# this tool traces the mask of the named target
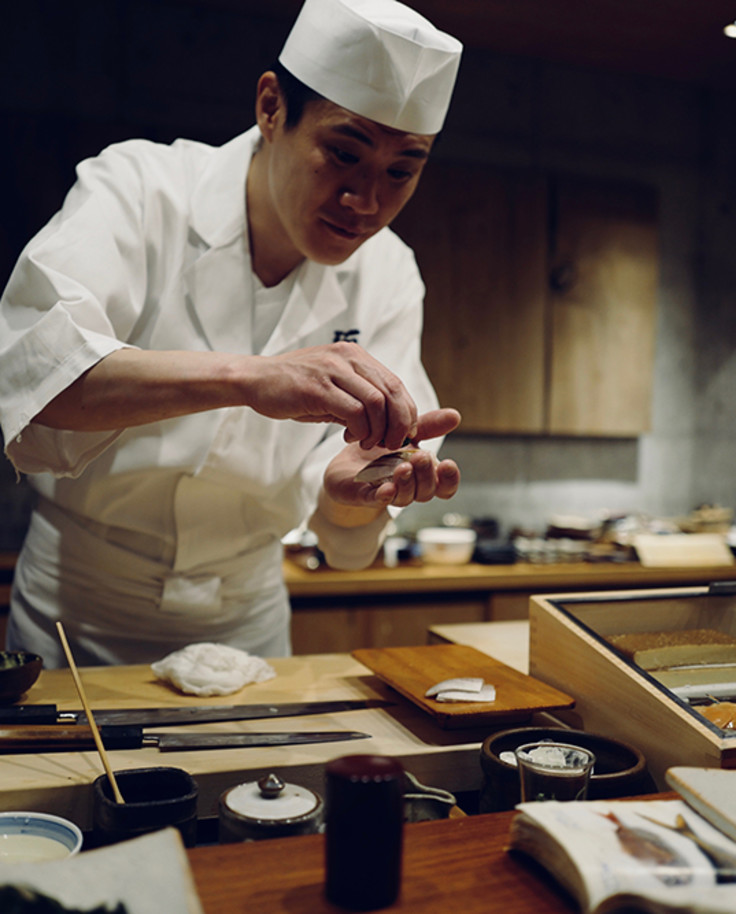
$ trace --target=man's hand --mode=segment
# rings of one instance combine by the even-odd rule
[[[335,423],[345,426],[345,441],[358,443],[364,452],[380,444],[392,451],[399,448],[406,438],[415,438],[417,431],[417,407],[399,378],[356,343],[340,342],[333,344],[308,348],[260,359],[257,382],[251,385],[248,405],[264,415],[278,419],[290,418],[297,421]]]
[[[348,527],[368,523],[389,505],[405,507],[414,502],[427,502],[434,498],[450,499],[459,487],[460,475],[457,465],[451,460],[438,461],[431,452],[419,449],[394,469],[392,481],[376,486],[355,481],[355,477],[361,469],[378,456],[390,452],[384,447],[375,447],[366,451],[356,443],[350,443],[329,464],[324,475],[320,509],[333,523]],[[454,430],[460,422],[460,414],[454,409],[438,409],[424,414],[418,418],[416,434],[410,439],[416,447],[421,440],[438,437]]]
[[[417,432],[417,407],[398,377],[356,343],[340,342],[266,357],[212,352],[147,351],[121,348],[102,359],[51,401],[33,420],[50,427],[86,431],[97,431],[124,428],[217,408],[247,406],[269,418],[313,422],[337,423],[345,427],[345,441],[359,443],[359,449],[371,449],[380,443],[392,451],[400,447],[406,438],[414,438]]]

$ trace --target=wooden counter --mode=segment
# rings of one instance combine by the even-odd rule
[[[323,567],[311,571],[287,559],[283,567],[293,609],[292,632],[294,653],[346,652],[361,647],[401,646],[424,643],[427,630],[436,625],[527,619],[529,596],[540,594],[703,585],[713,581],[736,580],[736,566],[650,568],[635,562],[623,562],[491,565],[469,564],[460,566],[407,563],[391,569],[378,563],[360,572],[339,571]]]
[[[189,751],[160,753],[156,748],[110,751],[113,770],[165,765],[186,768],[196,779],[200,789],[199,817],[216,816],[218,795],[225,789],[274,771],[284,779],[323,792],[323,764],[333,758],[358,751],[396,756],[421,782],[457,793],[479,790],[482,774],[479,761],[480,744],[492,728],[447,731],[439,729],[429,716],[390,690],[367,669],[348,655],[318,655],[272,660],[278,676],[267,682],[250,685],[230,697],[201,699],[181,694],[155,679],[148,666],[83,668],[81,677],[92,708],[113,707],[152,707],[283,702],[354,698],[384,698],[396,703],[389,708],[266,720],[199,725],[191,728],[195,732],[216,731],[352,730],[371,734],[371,739],[284,747]],[[96,752],[63,752],[59,753],[0,755],[0,810],[31,809],[68,817],[87,830],[91,823],[91,783],[103,770]],[[78,709],[80,705],[69,670],[46,670],[25,697],[25,703],[54,703],[61,709]]]
[[[402,890],[396,903],[382,910],[416,914],[447,914],[448,910],[469,914],[573,914],[578,908],[542,870],[519,856],[511,856],[505,849],[512,812],[412,824],[405,827]],[[205,914],[238,914],[249,910],[261,914],[335,914],[339,909],[324,899],[324,838],[320,834],[240,844],[196,848],[188,852],[195,882]]]
[[[406,914],[445,914],[454,910],[466,914],[575,914],[579,907],[542,868],[526,857],[507,852],[507,838],[514,811],[406,825],[404,832],[403,875],[400,896],[394,904],[381,910]],[[204,914],[242,914],[247,911],[262,914],[334,914],[341,910],[324,899],[324,837],[318,834],[233,845],[202,847],[187,851]],[[676,793],[669,791],[651,796],[647,799],[676,799]]]

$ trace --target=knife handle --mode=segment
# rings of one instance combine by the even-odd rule
[[[79,725],[57,725],[30,725],[6,726],[0,728],[0,753],[34,753],[64,751],[80,751],[97,749],[90,726]],[[102,726],[98,728],[105,748],[112,750],[117,749],[140,748],[143,740],[142,729],[138,727]]]
[[[0,725],[16,724],[49,725],[58,723],[58,713],[56,705],[50,704],[41,704],[37,705],[20,705],[0,708]]]

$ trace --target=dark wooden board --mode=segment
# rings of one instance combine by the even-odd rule
[[[454,729],[483,725],[527,720],[534,712],[575,706],[572,697],[469,646],[456,644],[441,644],[425,646],[357,649],[351,655],[370,669],[381,679],[432,716],[443,729]],[[424,696],[427,689],[438,682],[457,677],[481,677],[496,688],[495,702],[441,702]]]

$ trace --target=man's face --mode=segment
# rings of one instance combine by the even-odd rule
[[[396,131],[354,114],[328,101],[317,100],[307,104],[298,125],[287,130],[278,122],[269,140],[268,191],[271,205],[285,244],[290,244],[302,256],[323,264],[333,265],[343,262],[365,241],[392,221],[413,194],[435,137]]]

